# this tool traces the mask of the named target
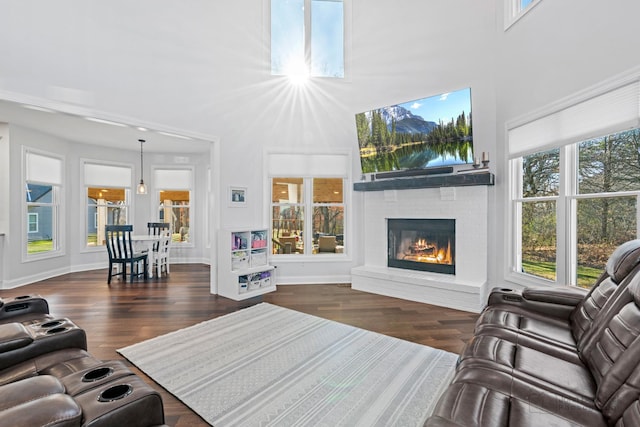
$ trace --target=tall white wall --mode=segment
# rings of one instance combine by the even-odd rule
[[[507,273],[508,259],[507,229],[503,224],[508,224],[507,211],[508,191],[506,183],[507,165],[505,130],[505,123],[520,116],[532,113],[564,98],[599,84],[620,74],[640,69],[640,58],[635,54],[640,48],[640,39],[637,34],[637,17],[640,13],[640,2],[632,1],[598,2],[587,2],[576,0],[551,1],[542,0],[538,5],[507,31],[502,31],[496,46],[496,111],[497,141],[500,153],[497,164],[496,208],[495,213],[496,221],[495,232],[491,250],[503,256],[496,256],[492,274],[496,281],[501,281]],[[497,2],[499,16],[503,15],[502,2]]]

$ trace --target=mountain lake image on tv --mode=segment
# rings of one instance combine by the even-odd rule
[[[473,147],[471,109],[471,89],[464,89],[372,110],[356,114],[356,122],[362,172],[367,173],[429,168],[473,163]]]

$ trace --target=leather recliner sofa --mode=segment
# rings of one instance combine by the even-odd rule
[[[618,247],[609,259],[604,272],[589,291],[574,287],[544,288],[527,288],[521,292],[495,287],[489,297],[488,304],[477,321],[474,335],[460,355],[453,379],[440,398],[431,416],[424,424],[429,427],[480,426],[613,426],[620,427],[640,425],[640,273],[640,240],[633,240]]]
[[[121,361],[102,361],[88,354],[85,331],[66,318],[55,318],[49,314],[49,305],[42,297],[28,295],[0,301],[0,427],[8,426],[87,427],[126,426],[137,427],[164,426],[163,404],[160,395],[135,374]]]

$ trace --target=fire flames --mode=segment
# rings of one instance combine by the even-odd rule
[[[421,238],[412,242],[404,252],[400,258],[401,259],[409,261],[429,263],[444,264],[452,265],[453,261],[451,251],[451,244],[449,240],[446,245],[447,246],[438,247],[437,243],[430,242],[425,239]]]

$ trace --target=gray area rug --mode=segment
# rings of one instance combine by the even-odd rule
[[[364,330],[266,303],[261,304],[117,350],[126,358],[214,426],[421,426],[430,414],[439,396],[452,377],[457,356],[451,353]]]

